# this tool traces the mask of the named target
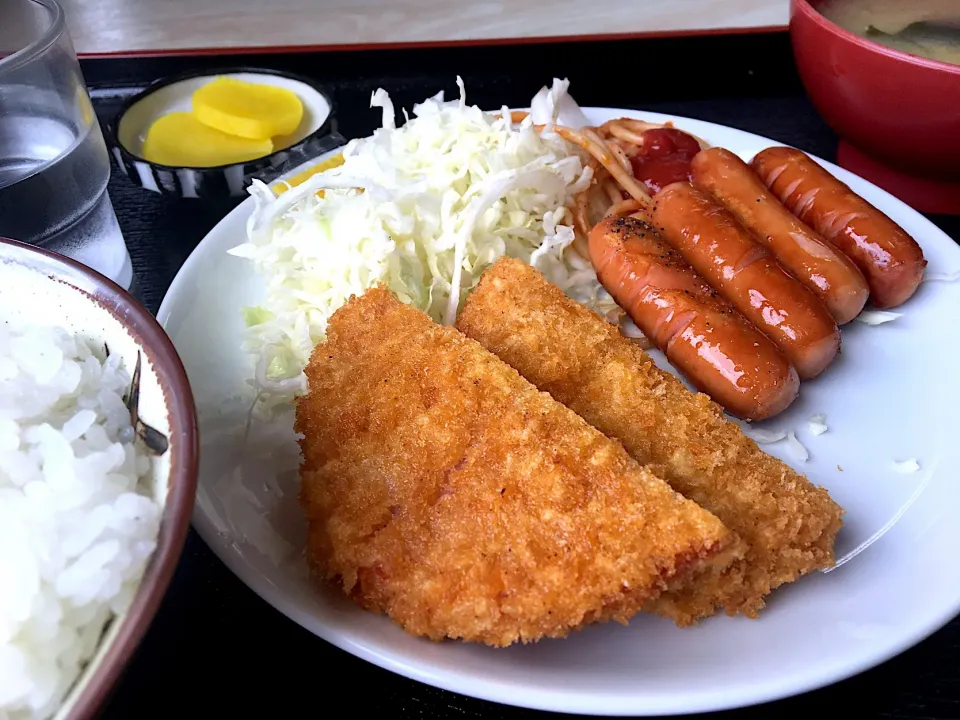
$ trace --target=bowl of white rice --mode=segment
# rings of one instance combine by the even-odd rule
[[[10,240],[0,239],[0,720],[85,720],[94,716],[108,696],[154,616],[173,573],[188,530],[196,487],[198,447],[195,407],[187,378],[173,345],[150,313],[116,284],[71,259]]]

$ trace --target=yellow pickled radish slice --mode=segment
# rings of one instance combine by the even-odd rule
[[[158,118],[148,129],[143,145],[144,159],[155,163],[180,167],[211,167],[242,162],[266,156],[273,152],[272,139],[254,140],[229,135],[203,124],[192,113],[176,112]]]
[[[276,183],[271,187],[278,196],[290,189],[299,185],[315,175],[344,164],[343,155],[339,153],[285,180]],[[323,189],[317,191],[318,197],[323,197]]]
[[[301,122],[304,107],[297,95],[288,89],[264,84],[251,83],[227,77],[220,77],[201,87],[193,93],[193,112],[201,122],[225,133],[251,139],[265,139],[292,134]]]

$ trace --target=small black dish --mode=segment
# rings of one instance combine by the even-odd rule
[[[119,168],[133,181],[147,190],[185,198],[216,198],[244,196],[252,179],[269,183],[299,166],[345,143],[345,139],[337,132],[334,102],[330,95],[308,78],[274,70],[243,67],[235,67],[214,72],[192,71],[161,79],[128,100],[105,128],[106,141]],[[211,167],[174,167],[150,162],[142,157],[142,145],[148,128],[159,117],[171,112],[191,110],[192,93],[206,83],[223,76],[254,82],[279,86],[294,91],[303,103],[304,111],[300,125],[289,138],[289,145],[266,156],[240,163]]]

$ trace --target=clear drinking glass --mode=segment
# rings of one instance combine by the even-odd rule
[[[66,26],[62,8],[53,0],[0,0],[0,235],[26,242],[72,257],[129,289],[132,279],[132,264],[106,189],[110,174],[109,157]]]

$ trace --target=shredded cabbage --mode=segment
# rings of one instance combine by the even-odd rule
[[[466,104],[462,80],[458,77],[460,100],[445,102],[442,93],[413,107],[413,116],[398,129],[392,100],[382,88],[372,95],[371,106],[383,108],[382,127],[371,136],[345,145],[342,165],[317,174],[279,195],[265,184],[255,181],[250,190],[256,204],[247,226],[247,241],[228,252],[251,260],[266,283],[265,296],[258,307],[245,309],[245,348],[258,359],[253,386],[276,406],[306,389],[303,370],[316,343],[324,338],[329,317],[351,297],[381,282],[402,301],[423,309],[437,322],[452,324],[461,305],[485,268],[504,254],[529,262],[571,297],[606,316],[617,307],[597,282],[592,266],[569,247],[575,238],[569,207],[575,194],[590,184],[592,173],[574,147],[548,129],[560,114],[576,117],[579,109],[567,93],[568,81],[558,81],[538,94],[533,116],[513,126],[506,107],[497,115]],[[543,134],[534,129],[533,121],[549,124]]]

